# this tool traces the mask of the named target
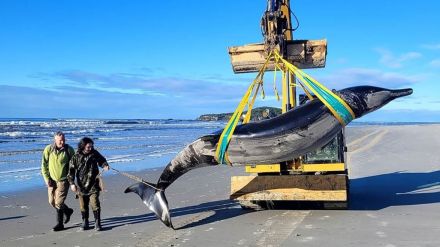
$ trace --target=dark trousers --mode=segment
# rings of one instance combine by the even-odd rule
[[[89,203],[91,205],[92,211],[97,211],[100,209],[99,192],[96,192],[88,195],[84,195],[80,193],[79,194],[79,198],[80,208],[81,212],[88,212],[89,207]]]

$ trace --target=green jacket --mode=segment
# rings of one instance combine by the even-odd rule
[[[56,149],[54,144],[46,146],[43,152],[41,167],[41,172],[43,177],[46,182],[50,179],[56,181],[56,182],[65,180],[67,177],[69,162],[75,153],[74,149],[70,146],[66,144],[63,149],[59,150]],[[69,154],[65,153],[69,151]]]

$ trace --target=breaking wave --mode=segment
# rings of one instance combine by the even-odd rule
[[[27,184],[42,184],[40,170],[43,149],[47,145],[52,143],[54,132],[63,131],[66,136],[66,142],[76,149],[78,141],[85,136],[91,137],[95,142],[95,146],[107,159],[110,164],[121,170],[144,169],[166,165],[184,146],[200,136],[211,133],[223,127],[225,123],[217,122],[203,122],[199,121],[166,119],[161,120],[141,119],[111,119],[107,120],[97,119],[0,119],[0,184],[8,184],[8,188],[14,188],[18,190]],[[7,190],[0,186],[0,192]]]

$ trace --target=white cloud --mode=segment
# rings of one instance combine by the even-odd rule
[[[223,78],[218,75],[206,75],[201,78],[188,78],[167,76],[157,77],[151,77],[141,74],[118,73],[106,74],[100,74],[92,72],[73,70],[67,70],[54,73],[52,76],[66,80],[68,83],[64,85],[72,85],[82,87],[103,91],[125,93],[151,95],[157,95],[173,97],[183,97],[200,98],[204,100],[221,98],[230,99],[237,97],[241,97],[245,91],[251,80],[244,81],[242,77],[234,80],[230,78]]]
[[[423,48],[433,50],[440,50],[440,43],[438,44],[426,44],[422,45]]]
[[[63,117],[67,118],[72,117],[97,118],[167,118],[194,119],[202,114],[214,112],[232,112],[237,105],[238,101],[230,102],[225,100],[221,102],[214,98],[212,102],[209,98],[169,97],[150,95],[131,94],[76,87],[66,87],[55,90],[49,89],[42,89],[30,87],[24,87],[0,85],[0,116],[7,117],[48,117],[59,118]]]
[[[430,66],[436,68],[440,68],[440,59],[434,59],[436,60],[432,60],[429,64]]]
[[[241,77],[235,79],[222,77],[221,75],[203,75],[199,78],[165,77],[157,77],[153,78],[148,74],[117,73],[105,74],[75,70],[57,72],[53,74],[45,74],[44,77],[57,82],[44,88],[40,87],[15,89],[14,87],[4,88],[8,93],[0,95],[0,99],[6,99],[11,91],[23,93],[23,97],[13,97],[18,99],[25,98],[38,98],[37,102],[49,95],[54,96],[64,95],[69,103],[64,105],[79,111],[71,115],[86,117],[96,111],[102,113],[101,117],[138,117],[145,116],[194,118],[198,115],[211,112],[230,112],[234,110],[252,80]],[[340,89],[352,86],[369,85],[390,88],[399,88],[408,86],[422,80],[424,75],[407,75],[385,72],[380,70],[360,68],[349,68],[337,71],[329,75],[316,78],[326,86],[332,89]],[[257,105],[271,105],[278,106],[280,102],[274,101],[271,74],[265,81],[266,100],[262,101],[259,95]],[[27,112],[24,105],[11,99],[3,101],[11,103],[16,108],[21,105],[21,112]],[[93,98],[95,103],[92,110],[87,102]],[[41,113],[47,111],[49,105],[35,111]],[[281,95],[281,87],[278,82],[277,87]],[[155,108],[162,107],[161,109],[152,110],[151,105]],[[57,112],[64,111],[59,109],[53,109]],[[27,101],[27,105],[33,104]],[[177,105],[179,109],[173,109]],[[157,110],[161,112],[160,116]]]
[[[380,62],[380,63],[388,67],[393,68],[401,68],[405,62],[411,61],[419,58],[423,56],[420,53],[416,52],[410,52],[402,54],[398,56],[395,55],[390,51],[386,49],[380,48],[376,48],[378,49],[374,49],[381,55]]]
[[[113,113],[120,117],[142,117],[141,112],[150,117],[167,117],[194,118],[201,114],[212,112],[232,112],[238,104],[253,78],[242,75],[235,77],[231,77],[220,74],[202,74],[195,77],[161,76],[153,76],[153,69],[135,73],[101,73],[79,70],[65,70],[52,73],[39,73],[31,74],[32,78],[47,82],[44,87],[38,85],[20,88],[12,86],[3,88],[9,93],[0,94],[0,101],[9,95],[11,91],[23,93],[23,97],[13,97],[18,99],[23,98],[34,98],[43,99],[46,95],[56,99],[63,94],[68,100],[61,105],[73,108],[78,112],[68,111],[73,116],[89,117],[95,111],[100,112],[100,117],[111,117]],[[37,110],[30,112],[25,110],[26,106],[18,103],[12,100],[3,100],[14,106],[17,111],[29,116],[34,112],[48,116],[54,112],[62,112],[65,110],[55,109],[49,111],[47,106],[42,106]],[[150,106],[156,108],[160,106],[164,108],[159,116],[156,110],[152,110]],[[90,99],[94,100],[94,107],[87,106]],[[273,104],[272,100],[264,100],[264,105]],[[8,112],[8,116],[14,113]]]
[[[336,89],[340,89],[353,86],[363,85],[367,85],[383,87],[388,88],[397,88],[410,85],[422,80],[422,75],[414,75],[412,76],[395,73],[385,72],[378,70],[373,69],[357,68],[350,68],[334,72],[330,75],[322,77],[319,81],[323,82],[327,87]]]
[[[334,61],[336,64],[347,64],[349,60],[346,58],[339,58]]]

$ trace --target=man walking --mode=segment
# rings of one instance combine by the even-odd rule
[[[79,229],[86,230],[89,228],[89,203],[91,206],[95,219],[95,231],[101,231],[101,208],[99,199],[99,195],[102,188],[100,185],[100,173],[98,167],[100,167],[107,171],[108,171],[110,167],[107,162],[107,161],[98,151],[94,149],[94,143],[92,139],[88,137],[84,137],[79,141],[77,151],[70,162],[69,172],[67,177],[72,191],[78,193],[81,213],[83,222]],[[74,185],[76,180],[78,186]]]
[[[54,143],[46,146],[43,152],[41,168],[41,172],[48,189],[48,196],[49,204],[56,209],[56,216],[57,224],[53,227],[53,231],[60,231],[64,229],[64,224],[68,223],[73,212],[73,209],[69,208],[64,202],[67,196],[69,185],[67,178],[69,162],[74,153],[74,149],[72,147],[65,143],[65,136],[63,132],[60,131],[54,134]],[[64,214],[66,216],[63,223]]]

